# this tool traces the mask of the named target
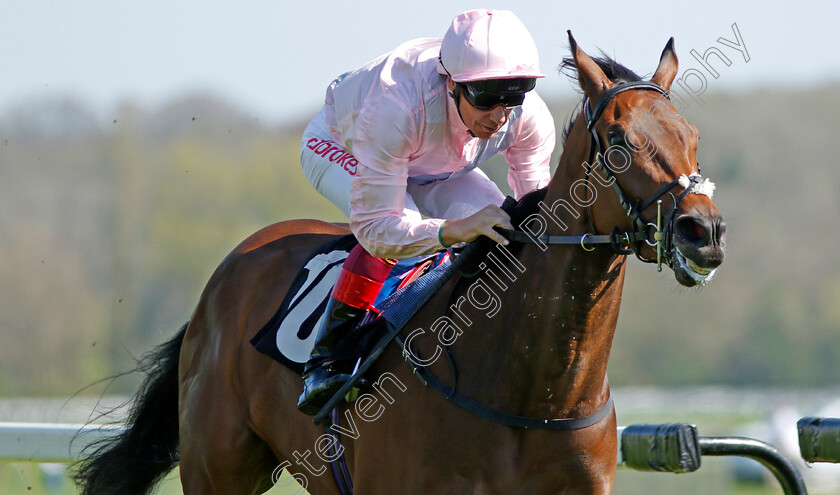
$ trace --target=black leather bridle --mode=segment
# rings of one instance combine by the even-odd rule
[[[663,224],[662,217],[661,198],[673,188],[680,184],[680,177],[663,186],[646,199],[632,203],[619,184],[614,173],[608,165],[600,138],[594,126],[607,105],[616,95],[629,90],[645,90],[656,91],[670,100],[668,92],[658,85],[647,81],[631,81],[617,84],[605,92],[592,109],[588,96],[583,103],[586,125],[591,137],[590,149],[587,160],[585,181],[588,185],[593,169],[599,171],[610,184],[625,212],[632,219],[632,232],[622,232],[615,226],[610,234],[597,234],[589,205],[585,208],[592,233],[587,233],[581,236],[556,236],[544,234],[537,237],[524,232],[505,229],[499,229],[508,239],[516,242],[552,244],[580,245],[587,252],[595,249],[592,245],[609,245],[616,253],[624,255],[635,253],[640,260],[650,263],[657,263],[660,271],[663,259],[667,259],[673,247],[673,229],[674,215],[683,199],[695,189],[695,185],[706,181],[698,172],[687,177],[688,183],[679,195],[670,194],[674,203]],[[640,254],[642,241],[656,248],[657,254],[655,259],[644,258]],[[656,222],[649,221],[641,212],[655,202],[659,205]],[[625,247],[635,245],[636,249]]]

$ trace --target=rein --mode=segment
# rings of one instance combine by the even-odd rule
[[[529,429],[556,430],[577,430],[598,424],[612,411],[613,401],[611,396],[596,412],[586,416],[570,418],[547,419],[521,416],[502,412],[483,405],[470,397],[457,391],[455,387],[448,384],[436,376],[426,367],[415,363],[407,357],[406,343],[400,335],[394,339],[404,350],[407,362],[423,385],[428,387],[442,395],[449,400],[475,415],[494,423],[516,428]],[[417,351],[410,351],[415,356]]]
[[[428,274],[389,297],[381,306],[380,319],[385,322],[386,332],[378,341],[369,354],[357,367],[353,374],[313,418],[313,424],[320,424],[325,421],[350,390],[379,357],[387,346],[393,341],[402,347],[403,353],[407,352],[406,343],[400,333],[408,321],[433,294],[437,293],[450,278],[460,271],[466,260],[474,256],[479,249],[477,241],[469,244],[450,263],[441,265],[431,271],[442,274],[435,282],[428,282]],[[437,377],[426,367],[407,358],[406,360],[413,372],[422,383],[457,405],[482,418],[495,423],[516,428],[554,430],[578,430],[600,423],[612,410],[613,402],[611,397],[595,412],[587,416],[574,418],[537,418],[514,415],[492,409],[457,391],[455,386],[447,384]],[[410,308],[399,308],[391,312],[387,302],[399,299],[401,295],[415,287],[427,283],[431,286],[420,290],[421,294]],[[516,202],[513,198],[508,198],[503,205],[503,209],[512,207]],[[450,365],[455,368],[450,356]]]

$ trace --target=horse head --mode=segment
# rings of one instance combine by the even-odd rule
[[[569,31],[572,58],[563,63],[573,68],[585,96],[583,113],[569,132],[568,141],[590,139],[585,167],[585,182],[580,190],[587,193],[572,195],[585,198],[589,227],[599,233],[615,232],[617,239],[623,236],[623,253],[633,252],[644,261],[666,263],[673,271],[678,282],[689,287],[706,283],[724,259],[725,222],[712,201],[714,184],[701,176],[696,154],[699,136],[697,129],[677,112],[669,91],[679,68],[672,37],[663,51],[657,68],[650,81],[645,81],[608,58],[594,60],[579,47]],[[596,183],[615,192],[595,210],[590,207],[597,195]]]

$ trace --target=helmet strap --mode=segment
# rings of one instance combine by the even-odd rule
[[[449,80],[452,80],[455,85],[455,91],[448,91],[449,96],[451,96],[455,102],[457,111],[460,119],[467,129],[471,137],[475,138],[477,137],[469,128],[463,118],[460,108],[460,97],[462,92],[461,85],[453,80],[451,75],[444,65],[443,66],[442,58],[439,54],[438,60],[441,68],[443,68],[447,75]]]
[[[452,97],[456,105],[456,107],[459,117],[464,125],[466,126],[471,137],[475,138],[477,137],[467,125],[463,118],[460,108],[460,102],[462,90],[459,83],[455,82],[455,90],[447,92],[451,98]]]

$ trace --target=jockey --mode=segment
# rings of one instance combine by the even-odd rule
[[[512,228],[509,217],[500,207],[505,195],[477,166],[495,154],[502,153],[509,165],[508,182],[517,198],[548,184],[550,177],[550,157],[555,144],[554,122],[545,104],[533,90],[540,73],[537,46],[520,20],[510,11],[481,9],[464,12],[456,17],[442,39],[425,38],[409,41],[355,70],[337,77],[327,89],[324,107],[305,129],[301,145],[301,164],[306,177],[315,188],[350,218],[350,228],[360,242],[345,261],[303,376],[305,384],[298,406],[301,411],[314,415],[349,377],[350,369],[342,369],[327,359],[335,343],[351,329],[347,323],[370,309],[395,260],[441,251],[456,243],[473,241],[483,234],[504,245],[509,242],[492,228]]]

